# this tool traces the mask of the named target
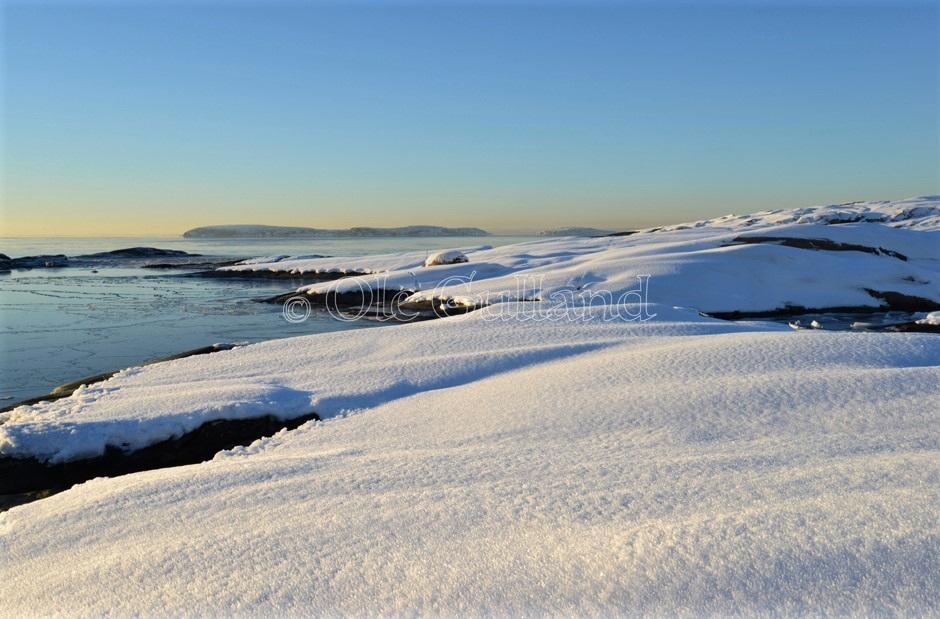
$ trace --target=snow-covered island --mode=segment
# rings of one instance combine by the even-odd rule
[[[316,228],[258,225],[215,225],[195,228],[185,232],[182,237],[189,238],[248,238],[339,237],[436,237],[459,236],[485,236],[490,234],[482,229],[468,227],[454,228],[437,226],[417,225],[393,228],[355,227],[348,229],[320,229]]]
[[[316,413],[321,419],[224,452],[201,464],[93,480],[0,514],[0,606],[7,614],[174,615],[418,614],[713,615],[937,615],[940,584],[940,530],[935,511],[940,473],[940,336],[929,333],[871,333],[798,330],[773,322],[734,322],[701,315],[803,308],[871,308],[908,305],[920,324],[933,325],[940,307],[940,196],[895,202],[859,203],[727,217],[612,237],[552,239],[499,248],[456,248],[438,261],[423,253],[363,257],[254,260],[230,269],[363,275],[306,285],[295,296],[313,300],[332,294],[399,291],[402,302],[439,304],[476,310],[427,322],[277,340],[130,369],[59,399],[0,412],[0,456],[59,464],[143,448],[218,421],[272,415],[286,420]]]

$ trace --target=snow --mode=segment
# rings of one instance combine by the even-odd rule
[[[932,312],[928,314],[923,318],[916,321],[919,324],[924,324],[931,325],[940,326],[940,311],[936,312]]]
[[[308,258],[304,257],[274,256],[269,260],[259,258],[244,261],[236,265],[217,269],[223,271],[259,271],[288,272],[298,274],[338,274],[366,274],[415,269],[423,266],[429,255],[427,251],[419,251],[350,257],[320,257]],[[489,250],[491,246],[472,246],[464,248],[458,248],[452,251],[468,254],[474,252]]]
[[[240,266],[276,263],[289,259],[296,260],[309,260],[317,258],[322,258],[325,256],[319,255],[291,256],[286,254],[279,254],[277,255],[261,256],[243,260],[237,263]]]
[[[649,301],[691,307],[707,312],[768,311],[794,306],[817,308],[856,306],[877,308],[883,302],[865,290],[890,291],[940,302],[940,261],[936,260],[940,243],[936,232],[926,233],[882,227],[874,234],[863,225],[827,230],[826,237],[839,242],[873,246],[903,253],[909,260],[854,251],[813,251],[774,244],[735,244],[738,232],[685,230],[668,233],[605,239],[558,239],[509,246],[468,254],[469,263],[420,272],[410,269],[392,270],[363,277],[301,287],[299,292],[313,295],[370,288],[414,291],[409,301],[472,299],[477,306],[510,301],[559,298],[572,295],[588,302],[598,294],[616,300],[639,287],[638,276],[649,275]],[[768,228],[761,233],[793,238],[817,235],[819,231],[791,225]]]
[[[691,307],[707,312],[760,312],[791,308],[880,307],[884,301],[866,290],[889,292],[940,302],[940,196],[885,203],[866,203],[768,212],[742,217],[729,216],[686,225],[643,231],[627,236],[591,238],[555,238],[494,248],[462,248],[454,251],[467,255],[468,263],[416,271],[425,258],[420,252],[363,257],[337,257],[308,260],[294,259],[232,267],[225,270],[258,270],[361,274],[365,276],[304,286],[297,291],[309,295],[377,289],[416,293],[406,300],[416,302],[435,300],[478,306],[518,300],[573,298],[578,302],[593,303],[600,297],[615,301],[639,289],[638,276],[649,275],[648,292],[650,302]],[[776,242],[743,243],[747,237],[818,239],[868,248],[875,252],[815,250],[784,246]],[[845,217],[847,212],[866,221],[835,225],[823,224]]]
[[[845,223],[866,222],[882,223],[888,226],[927,230],[934,230],[940,227],[940,196],[924,196],[897,201],[861,201],[842,204],[791,209],[782,209],[763,211],[750,215],[739,216],[731,214],[714,219],[698,221],[694,223],[662,227],[667,231],[685,228],[720,227],[740,228],[797,223],[802,224],[841,225]]]
[[[0,513],[0,609],[9,616],[32,615],[621,615],[937,615],[940,584],[940,528],[936,517],[940,412],[940,347],[934,334],[833,332],[765,322],[733,323],[700,315],[702,308],[767,308],[786,302],[819,305],[871,302],[865,286],[938,299],[936,198],[777,212],[603,239],[553,239],[495,249],[464,248],[470,262],[424,268],[425,252],[360,258],[286,258],[243,265],[242,269],[334,269],[374,273],[354,280],[416,291],[416,297],[490,306],[467,314],[428,322],[276,340],[127,370],[64,398],[0,413],[0,455],[63,462],[103,453],[107,445],[133,449],[178,436],[210,420],[272,415],[288,418],[316,412],[324,419],[221,454],[208,463],[87,481],[57,495]],[[829,239],[903,254],[821,250],[733,242],[739,236]],[[559,309],[557,293],[592,292],[587,303]]]
[[[939,583],[936,505],[940,351],[932,335],[796,331],[770,323],[736,324],[701,317],[693,311],[658,306],[656,320],[536,321],[519,316],[487,321],[482,313],[396,327],[294,338],[140,368],[67,399],[26,410],[0,428],[21,447],[53,453],[70,441],[94,441],[82,426],[106,427],[173,414],[180,421],[243,401],[260,413],[279,407],[285,413],[316,410],[327,419],[223,454],[209,463],[92,481],[0,515],[1,605],[8,614],[266,615],[319,614],[934,614]],[[68,434],[47,426],[67,410],[73,423]]]
[[[428,256],[423,265],[426,267],[443,265],[448,264],[452,264],[467,263],[469,260],[465,254],[460,251],[454,250],[438,252]]]

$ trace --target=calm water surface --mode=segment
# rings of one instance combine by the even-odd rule
[[[280,306],[259,303],[255,300],[288,292],[298,285],[296,281],[209,279],[187,277],[188,271],[142,269],[143,264],[166,262],[162,257],[138,260],[103,260],[98,263],[59,269],[32,269],[0,273],[0,397],[5,398],[0,404],[45,394],[58,385],[214,343],[252,342],[315,333],[375,327],[377,322],[339,322],[324,314],[314,314],[304,323],[292,324],[283,319]],[[0,252],[12,257],[42,254],[63,254],[73,256],[138,246],[186,251],[226,259],[278,254],[362,255],[404,251],[497,246],[534,239],[530,237],[475,237],[340,239],[183,239],[179,237],[115,238],[74,238],[70,237],[0,238]]]

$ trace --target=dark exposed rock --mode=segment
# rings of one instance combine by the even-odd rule
[[[236,265],[243,260],[241,259],[214,262],[209,261],[197,262],[159,263],[143,265],[141,268],[150,269],[162,269],[166,270],[173,269],[208,271],[223,267]]]
[[[5,255],[0,255],[0,269],[6,270],[15,269],[50,268],[69,267],[69,260],[67,256],[63,254],[47,255],[29,256],[17,258],[10,258]]]
[[[133,247],[106,252],[102,252],[78,256],[74,259],[79,261],[93,259],[119,259],[123,258],[132,259],[164,257],[171,258],[200,257],[200,254],[193,254],[183,251],[162,249],[146,247]],[[70,259],[65,254],[29,256],[17,258],[10,258],[4,254],[0,254],[0,270],[65,267],[70,266]],[[198,268],[214,268],[236,263],[236,261],[221,263],[212,263],[208,262],[200,264]],[[164,268],[180,268],[178,265],[168,265]]]
[[[729,321],[763,319],[780,319],[802,314],[814,314],[837,313],[842,314],[867,313],[878,311],[878,308],[867,306],[840,306],[825,308],[811,308],[795,305],[788,305],[777,309],[753,311],[715,311],[701,312],[701,315]]]
[[[927,333],[931,333],[940,334],[940,325],[914,322],[908,322],[904,323],[886,326],[879,330],[894,332],[904,332]]]
[[[117,446],[108,446],[103,456],[49,465],[34,458],[0,457],[0,510],[44,497],[69,488],[73,485],[98,477],[111,477],[148,470],[199,463],[210,459],[220,451],[247,444],[264,437],[271,436],[284,429],[292,430],[309,421],[320,419],[316,412],[284,421],[271,415],[235,420],[215,420],[203,424],[191,432],[133,451],[126,451]]]
[[[313,306],[334,307],[349,309],[367,306],[383,307],[400,303],[415,292],[406,290],[398,291],[388,291],[384,289],[366,289],[347,292],[330,291],[326,293],[303,294],[295,292],[291,292],[262,300],[262,302],[280,304],[299,296],[306,298]]]
[[[883,308],[893,311],[916,312],[930,312],[940,310],[940,303],[925,298],[889,291],[877,291],[865,287],[865,291],[870,295],[883,301]]]
[[[801,314],[870,314],[874,312],[931,312],[940,310],[940,303],[924,298],[893,292],[882,292],[869,289],[865,289],[868,294],[881,301],[880,306],[844,306],[820,308],[809,308],[804,306],[788,305],[777,309],[762,311],[750,311],[708,312],[702,314],[724,320],[773,319],[786,318]]]
[[[900,253],[882,248],[876,248],[855,244],[837,242],[826,239],[817,239],[786,237],[762,236],[740,236],[733,239],[732,244],[774,244],[789,247],[811,250],[840,251],[857,251],[877,255],[883,255],[907,261],[907,257]]]
[[[250,443],[260,438],[272,435],[284,429],[295,429],[307,421],[320,419],[316,413],[285,420],[269,415],[237,420],[215,420],[203,424],[198,428],[179,437],[169,439],[138,450],[129,451],[117,446],[108,446],[103,456],[75,461],[49,465],[36,458],[0,457],[0,511],[63,491],[73,485],[96,477],[121,475],[145,470],[198,463],[209,459],[219,451]],[[5,412],[18,406],[67,397],[80,386],[106,380],[118,372],[110,372],[59,386],[48,395],[9,405],[0,410]],[[235,348],[229,344],[218,344],[181,353],[143,364],[147,365]]]

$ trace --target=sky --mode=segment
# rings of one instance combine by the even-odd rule
[[[0,12],[0,129],[1,235],[172,235],[200,225],[247,223],[334,228],[420,224],[481,227],[496,232],[536,230],[570,225],[625,229],[770,209],[940,193],[940,52],[940,4],[892,2],[618,2],[598,3],[218,2],[6,2]]]

